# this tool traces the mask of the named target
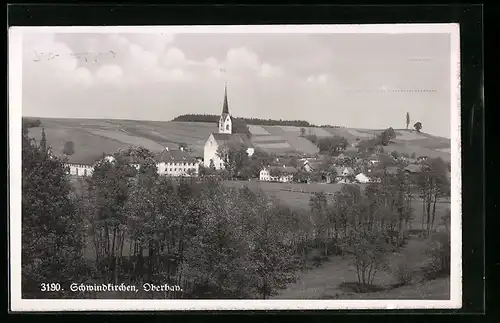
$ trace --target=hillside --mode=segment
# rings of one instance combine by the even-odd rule
[[[46,136],[49,144],[56,153],[61,151],[66,141],[73,141],[75,145],[75,153],[70,159],[74,161],[84,161],[97,158],[104,152],[108,153],[133,145],[139,145],[154,151],[159,151],[165,147],[172,149],[177,149],[180,143],[186,143],[196,156],[203,156],[203,147],[210,133],[218,131],[215,123],[168,121],[149,121],[98,119],[64,119],[40,118],[41,122],[40,127],[31,128],[29,132],[31,137],[40,140],[41,134],[41,126],[45,128]],[[267,151],[276,153],[297,152],[305,154],[314,154],[318,152],[317,147],[309,141],[301,136],[301,127],[291,126],[271,126],[249,125],[254,145]],[[396,129],[397,136],[390,145],[384,148],[387,153],[393,150],[410,154],[414,152],[419,156],[440,157],[446,160],[450,160],[450,139],[438,137],[406,130]],[[344,136],[351,143],[372,137],[382,130],[316,127],[308,127],[305,134],[315,134],[319,137],[334,135]]]

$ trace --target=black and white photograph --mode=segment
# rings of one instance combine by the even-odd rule
[[[457,24],[390,24],[382,25],[334,25],[86,27],[12,27],[9,31],[10,278],[12,310],[29,311],[121,310],[252,310],[461,308],[462,304],[459,28]]]

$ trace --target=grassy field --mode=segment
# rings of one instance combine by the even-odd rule
[[[273,298],[278,299],[437,299],[444,300],[450,298],[450,283],[449,278],[440,278],[429,281],[423,280],[422,268],[427,265],[428,259],[425,254],[426,248],[426,241],[414,238],[409,241],[408,245],[399,252],[389,255],[387,259],[389,264],[388,268],[384,271],[377,273],[374,283],[380,290],[376,292],[364,293],[356,293],[345,289],[343,284],[357,282],[356,268],[350,265],[350,260],[339,256],[333,257],[319,267],[302,272],[297,282],[289,286]],[[401,287],[394,287],[398,282],[395,273],[397,265],[404,262],[411,269],[415,271],[412,283]]]
[[[119,149],[133,145],[140,145],[157,152],[165,147],[176,150],[180,143],[186,143],[196,156],[203,156],[204,145],[210,134],[217,131],[217,125],[213,123],[176,122],[162,121],[117,120],[107,119],[68,119],[40,118],[42,124],[40,128],[30,128],[30,136],[38,140],[41,136],[41,127],[45,128],[48,143],[52,146],[55,152],[61,152],[65,141],[74,141],[76,153],[69,159],[78,160],[100,156],[103,152],[111,153]],[[315,154],[319,151],[316,146],[301,136],[301,127],[285,126],[263,126],[249,125],[254,145],[270,152],[281,153],[296,151],[307,154]],[[387,152],[395,150],[402,153],[415,153],[420,156],[440,157],[446,160],[450,160],[450,140],[448,139],[401,129],[396,129],[397,136],[390,145],[384,148]],[[317,128],[311,127],[306,129],[306,134],[314,134],[320,137],[335,135],[343,136],[350,142],[367,139],[381,132],[381,130],[338,128]]]

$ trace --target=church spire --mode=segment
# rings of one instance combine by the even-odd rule
[[[225,84],[225,90],[223,106],[222,114],[229,114],[228,104],[227,95],[227,81]]]

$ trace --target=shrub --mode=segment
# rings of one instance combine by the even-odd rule
[[[403,262],[399,264],[398,264],[395,270],[394,274],[397,280],[399,286],[400,285],[401,286],[411,284],[415,275],[415,271],[413,268],[409,267],[407,263]]]
[[[450,241],[450,236],[449,232],[445,231],[436,232],[431,235],[427,252],[429,259],[429,264],[426,269],[426,278],[431,279],[441,276],[448,276],[450,273],[450,259],[451,254]]]
[[[376,273],[387,268],[387,264],[386,253],[390,250],[390,246],[385,241],[385,237],[382,232],[361,230],[352,232],[350,236],[346,237],[343,242],[342,248],[346,254],[351,256],[352,264],[351,264],[356,271],[360,288],[364,291],[366,286],[373,284]]]

